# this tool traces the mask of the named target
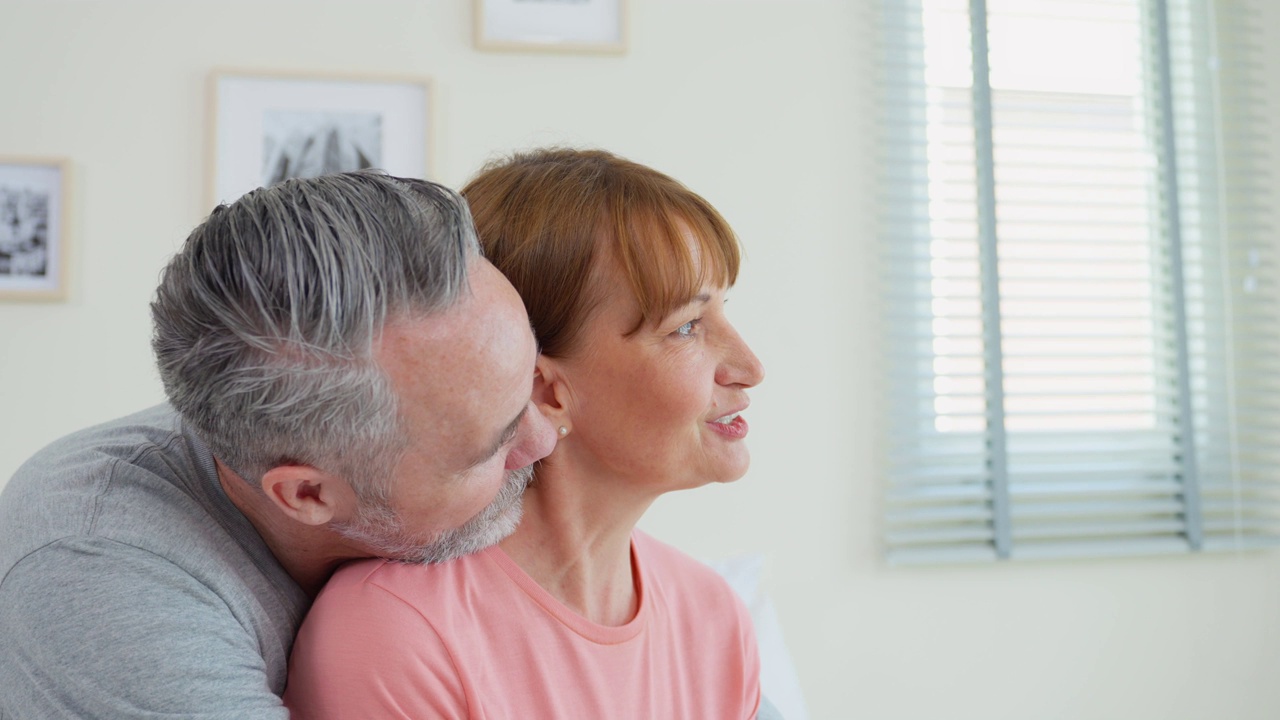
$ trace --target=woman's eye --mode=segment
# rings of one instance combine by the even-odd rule
[[[696,334],[697,329],[701,321],[700,319],[695,319],[684,324],[675,330],[675,334],[684,337],[690,337]]]

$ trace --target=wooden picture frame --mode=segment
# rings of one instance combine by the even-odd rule
[[[628,45],[628,0],[473,0],[474,22],[474,43],[478,49],[492,51],[525,51],[624,54]]]
[[[434,104],[432,82],[426,77],[345,76],[218,70],[211,73],[208,84],[207,199],[210,210],[219,203],[230,202],[249,191],[288,178],[373,167],[398,176],[429,179],[434,173]]]
[[[15,157],[0,156],[0,300],[58,301],[66,298],[69,260],[68,231],[70,222],[70,162],[63,158]]]

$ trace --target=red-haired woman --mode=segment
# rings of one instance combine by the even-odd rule
[[[518,530],[495,547],[439,566],[416,566],[372,559],[340,569],[317,601],[297,641],[287,700],[298,717],[617,718],[754,718],[760,706],[759,661],[748,614],[727,584],[709,569],[634,528],[641,515],[662,493],[739,479],[747,470],[747,390],[762,380],[764,368],[726,318],[723,303],[739,269],[738,239],[708,202],[664,174],[604,152],[556,149],[521,154],[485,168],[464,190],[486,255],[521,292],[542,351],[534,381],[534,401],[559,433],[558,445],[536,470]]]

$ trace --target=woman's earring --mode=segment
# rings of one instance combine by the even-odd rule
[[[560,438],[567,436],[569,429],[565,426],[559,426],[558,431]]]

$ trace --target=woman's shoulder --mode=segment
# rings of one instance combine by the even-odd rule
[[[740,610],[743,616],[747,615],[744,603],[726,580],[710,566],[692,557],[680,550],[637,529],[633,531],[632,540],[635,556],[642,569],[642,577],[645,583],[668,599],[679,598],[692,598],[699,604],[716,605],[732,604]]]
[[[317,605],[362,601],[372,596],[384,596],[395,598],[417,609],[437,606],[450,595],[479,584],[482,576],[494,573],[492,562],[484,559],[489,550],[442,563],[426,564],[402,562],[381,558],[369,558],[346,563],[336,571],[322,590],[316,601]]]
[[[658,643],[666,643],[666,652],[682,657],[683,661],[672,666],[686,669],[675,678],[693,696],[725,703],[715,710],[696,714],[701,717],[753,716],[759,700],[759,658],[751,616],[743,600],[724,578],[711,567],[670,546],[636,530],[633,536],[633,549],[642,569],[643,592]],[[706,688],[716,688],[714,695],[706,695]]]
[[[631,538],[634,551],[641,560],[647,560],[664,564],[678,569],[700,575],[706,573],[715,573],[710,567],[699,561],[673,546],[650,535],[637,528],[633,530]]]

